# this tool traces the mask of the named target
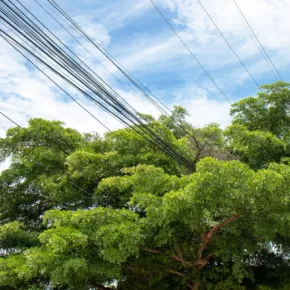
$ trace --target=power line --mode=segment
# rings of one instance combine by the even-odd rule
[[[100,44],[96,43],[94,39],[93,39],[85,32],[81,28],[54,0],[47,0],[58,13],[60,13],[60,17],[57,13],[55,13],[58,17],[63,18],[64,22],[77,33],[93,44],[95,48],[105,56],[124,76],[142,93],[152,104],[156,106],[157,109],[161,109],[159,105],[150,97],[150,95],[161,103],[168,111],[172,113],[170,109],[156,96],[147,88],[135,77],[118,62],[110,53],[100,46]],[[178,120],[178,124],[182,126],[181,127],[182,131],[187,135],[191,137],[194,142],[198,148],[198,143],[196,137],[189,132],[185,129],[184,129],[182,124]],[[74,39],[76,38],[61,24],[57,21]],[[158,110],[162,113],[165,113],[168,117],[169,115],[167,112],[163,110]],[[49,15],[55,19],[50,12]],[[37,0],[34,1],[38,3]],[[92,55],[91,52],[88,53]],[[147,91],[148,93],[144,92]]]
[[[267,63],[269,61],[271,65],[270,66],[273,71],[274,68],[274,70],[280,79],[283,81],[283,80],[280,74],[275,66],[272,61],[265,49],[264,47],[259,40],[259,39],[249,23],[247,19],[242,11],[240,7],[236,1],[237,0],[233,0],[233,1],[238,9],[241,15],[245,21],[248,27],[252,33],[253,34],[249,33],[251,34],[249,35],[253,35],[260,46],[259,45],[260,50],[260,52],[262,48],[262,52],[261,52],[264,58],[265,58],[265,55],[268,60]],[[264,55],[263,53],[264,51]],[[271,66],[272,64],[272,68]]]
[[[0,114],[4,116],[6,118],[13,123],[18,127],[22,127],[20,125],[10,118],[5,114],[4,113],[0,111]]]
[[[147,88],[137,79],[120,64],[114,57],[91,38],[88,34],[84,32],[76,22],[56,3],[52,0],[47,0],[52,6],[61,16],[64,20],[65,23],[81,36],[83,37],[95,46],[98,50],[102,52],[105,57],[118,69],[127,77],[129,81],[131,81],[136,88],[140,90],[143,95],[147,98],[160,110],[160,106],[156,104],[156,103],[150,96],[150,95],[154,98],[158,100],[163,106],[165,108],[170,112],[172,111]],[[197,143],[196,138],[191,133],[185,130],[182,125],[181,129],[185,132],[185,134],[191,137],[195,143]],[[165,113],[168,117],[170,115],[162,109],[161,113]],[[71,33],[61,24],[61,25],[71,36]],[[149,94],[149,95],[145,92],[146,90]]]
[[[150,129],[146,128],[142,122],[141,121],[141,126],[136,127],[136,124],[137,125],[135,121],[133,123],[135,127],[131,127],[133,130],[140,134],[147,140],[151,143],[157,145],[156,140],[158,143],[162,142],[159,145],[159,149],[163,150],[165,152],[170,155],[174,158],[178,157],[179,161],[186,162],[189,166],[194,168],[196,166],[189,165],[188,160],[184,159],[181,155],[176,152],[175,149],[180,150],[176,145],[172,144],[171,145],[166,142],[159,137]],[[97,101],[98,105],[101,105],[103,109],[107,110],[108,112],[112,114],[120,120],[120,117],[119,117],[111,111],[109,110],[101,104]],[[58,60],[57,65],[61,65],[62,69],[68,70],[67,69],[67,62],[65,65],[61,64]],[[96,100],[87,95],[83,90],[79,91],[87,96],[85,97],[89,97],[92,101],[96,102]],[[132,126],[130,124],[124,121],[124,119],[121,119],[121,122],[128,126]],[[68,80],[66,76],[65,80],[69,81],[70,84],[75,85],[69,80]],[[115,106],[115,109],[120,113],[122,112]],[[43,38],[47,41],[47,37],[48,36],[44,35],[45,37],[41,36]],[[191,137],[191,134],[185,130],[184,130],[186,134],[190,135]],[[91,89],[93,88],[91,86],[90,88],[95,94],[96,92],[97,91]],[[136,116],[135,116],[131,114],[132,117],[136,120],[137,120]],[[77,80],[82,82],[82,80],[78,77],[77,76]],[[154,140],[150,139],[154,136],[155,138],[154,142],[151,142]],[[42,50],[45,54],[49,56],[50,55],[46,52]],[[161,145],[166,148],[160,149],[160,145]],[[49,37],[49,42],[54,43],[50,38]],[[62,63],[64,61],[63,57],[62,55],[61,59]],[[118,98],[118,95],[112,90],[112,91]],[[47,43],[45,46],[45,50],[47,50]],[[55,72],[51,67],[50,65],[49,68],[50,69]],[[74,55],[84,64],[75,54]],[[116,99],[113,99],[114,103],[116,102]],[[57,48],[58,52],[61,48]],[[90,82],[91,84],[92,80],[90,77]],[[172,150],[173,148],[171,147],[175,147],[174,151]],[[25,7],[20,3],[22,7],[26,8]],[[74,66],[77,65],[74,61]],[[39,38],[37,38],[38,43],[39,42]],[[86,82],[86,87],[88,84],[86,80]],[[56,53],[50,50],[49,48],[51,54],[51,52]],[[55,37],[60,41],[57,37],[53,35]],[[46,64],[43,61],[42,64]],[[76,77],[75,73],[73,77]],[[104,89],[103,85],[101,89]],[[79,86],[75,88],[79,89]],[[140,123],[140,120],[136,122]],[[54,50],[55,48],[57,46],[54,46]],[[80,68],[78,64],[78,69]],[[28,10],[29,14],[32,14],[29,12]],[[37,21],[41,23],[39,20]],[[36,27],[34,23],[33,25]],[[52,34],[50,30],[49,32]],[[62,50],[62,54],[64,53]],[[59,75],[60,76],[58,72],[57,75]],[[103,82],[106,86],[105,82]],[[146,131],[145,129],[147,129],[147,133]],[[178,154],[176,157],[176,153]],[[7,0],[10,2],[12,1]],[[14,6],[16,5],[11,4]],[[71,52],[70,48],[69,51]],[[45,26],[44,27],[47,29]],[[131,121],[132,123],[132,118]],[[141,130],[142,132],[139,131]],[[145,133],[146,135],[143,134]],[[150,137],[149,139],[147,138]]]
[[[78,63],[79,58],[74,59],[68,54],[36,24],[16,6],[12,4],[14,8],[3,1],[0,4],[1,19],[16,32],[23,37],[39,51],[41,52],[41,55],[37,55],[30,50],[24,43],[21,43],[6,33],[5,31],[1,30],[1,36],[11,45],[17,50],[24,50],[31,56],[43,65],[70,84],[86,97],[90,100],[98,105],[107,112],[113,115],[122,123],[132,129],[153,145],[158,148],[166,154],[191,171],[196,167],[190,160],[181,153],[179,148],[163,139],[158,135],[140,119],[133,109],[120,101],[121,97],[107,84],[103,80],[98,77],[99,81],[83,66],[84,62]],[[43,58],[42,53],[54,62],[53,66]],[[69,78],[62,72],[66,71],[70,76]],[[94,96],[98,96],[97,100]]]
[[[84,32],[78,24],[56,3],[52,0],[48,0],[49,3],[64,17],[66,21],[65,22],[71,27],[71,23],[73,26],[75,31],[77,32],[90,42],[109,59],[131,82],[134,86],[140,90],[143,95],[147,98],[158,108],[162,110],[161,113],[166,113],[164,114],[168,115],[145,91],[146,90],[161,103],[164,107],[170,111],[170,109],[164,104],[155,96],[143,85],[133,76],[117,61],[107,52],[98,44],[96,44],[94,40],[85,32]],[[69,23],[66,22],[69,21]]]
[[[132,82],[135,87],[140,90],[143,95],[151,101],[151,103],[157,107],[157,109],[161,109],[149,95],[156,99],[170,112],[172,113],[170,109],[147,88],[135,77],[131,74],[108,52],[104,49],[97,43],[87,34],[83,31],[80,27],[61,7],[56,3],[52,0],[47,0],[57,12],[54,12],[54,14],[63,19],[65,23],[82,37],[83,37],[95,46],[98,50],[102,52],[105,57],[118,69],[126,76],[128,80]],[[197,149],[199,146],[196,137],[185,129],[182,124],[178,120],[178,124],[182,127],[180,127],[182,131],[192,139],[197,146]],[[61,27],[79,43],[84,47],[57,19],[50,13],[48,14],[61,25]],[[169,115],[167,112],[163,110],[158,110],[162,113],[165,113],[168,117]],[[93,56],[91,52],[86,49],[89,53]],[[56,14],[60,12],[60,16]],[[148,95],[145,91],[146,91],[150,94]],[[39,4],[37,0],[35,1]],[[44,9],[46,12],[48,10]],[[156,129],[158,132],[160,130]],[[40,5],[42,8],[44,7]]]
[[[80,60],[82,64],[83,64],[99,79],[104,83],[105,83],[87,64],[82,60],[66,45],[54,34],[36,17],[23,5],[20,1],[16,0],[27,12],[43,26],[51,35],[55,38],[71,53],[79,60]],[[36,0],[34,1],[41,7],[52,17],[52,15]],[[122,100],[127,103],[126,104],[130,106],[123,98]],[[74,36],[70,34],[76,41],[78,40],[73,37]],[[65,27],[62,28],[66,30]],[[58,21],[55,19],[54,17],[55,21]],[[83,47],[85,48],[84,45]],[[97,58],[96,60],[98,61]],[[116,77],[115,78],[118,80]],[[133,109],[132,106],[131,108]]]
[[[153,105],[162,113],[166,113],[162,107],[148,94],[146,92],[134,79],[131,75],[127,73],[119,63],[114,59],[110,53],[109,53],[98,44],[71,18],[54,0],[47,0],[58,13],[60,13],[65,20],[69,22],[69,24],[70,28],[72,24],[74,30],[81,35],[95,47],[100,52],[108,59],[109,59],[114,66],[135,86]],[[158,101],[160,102],[159,98]]]
[[[49,7],[44,3],[40,3],[38,0],[34,0],[47,14],[65,30],[75,41],[91,55],[107,72],[113,76],[113,78],[125,88],[128,89],[128,86],[127,86],[112,72],[103,64],[103,62],[96,58],[86,46],[82,43],[72,34],[69,31],[59,20],[55,18],[49,10],[48,12]],[[147,106],[143,103],[143,101],[138,95],[133,92],[132,92],[134,96],[138,98],[145,107]],[[64,45],[65,45],[63,42],[61,43]],[[15,1],[19,2],[21,4],[18,0]]]
[[[25,55],[18,49],[13,45],[12,45],[14,48],[15,49],[27,60],[36,68],[42,73],[51,81],[61,90],[69,97],[81,107],[88,113],[99,123],[106,129],[109,131],[112,131],[106,126],[95,116],[84,107],[73,97],[65,90],[59,85],[50,77],[38,66],[30,59]],[[18,35],[19,38],[32,49],[35,50],[21,35]],[[3,24],[11,31],[15,34],[14,30],[13,32],[5,23]],[[42,54],[38,52],[44,59],[46,59]],[[12,44],[8,41],[8,42],[10,45]],[[64,74],[67,78],[68,78],[68,76]],[[8,40],[4,38],[6,41]]]
[[[33,18],[37,21],[55,38],[75,57],[83,64],[99,79],[105,84],[104,80],[99,77],[85,62],[81,59],[62,41],[54,34],[53,34],[51,30],[46,27],[48,26],[46,26],[25,7],[20,1],[16,0]],[[34,1],[41,7],[52,17],[53,17],[37,0]],[[98,120],[96,120],[100,123],[109,131],[110,131],[107,127]],[[126,101],[127,100],[122,99],[122,101],[123,101],[133,109]],[[76,41],[78,40],[73,37],[74,36],[70,34]],[[56,22],[57,21],[59,23],[55,18],[54,18]],[[62,26],[64,29],[66,28]],[[15,4],[14,6],[16,7]],[[67,32],[69,33],[68,30]],[[83,47],[85,48],[84,45]],[[96,60],[98,61],[97,58]],[[116,76],[115,78],[117,79]],[[95,116],[94,118],[96,118]],[[34,65],[35,67],[35,64]]]
[[[24,54],[20,51],[18,50],[19,53],[29,62],[38,70],[44,75],[55,85],[64,93],[71,99],[86,112],[92,117],[107,130],[107,131],[112,132],[109,128],[94,115],[87,109],[78,101],[62,87],[46,73],[43,70]],[[29,46],[33,49],[33,48],[30,44],[26,42],[26,40],[20,37],[22,41],[23,41]],[[11,31],[13,33],[15,32],[13,31],[4,23],[5,27]],[[2,115],[4,114],[2,113],[1,113]]]
[[[246,71],[255,84],[258,88],[260,90],[261,90],[260,87],[254,78],[245,65],[236,52],[226,38],[217,25],[210,15],[206,9],[199,0],[197,0],[200,5],[209,18],[220,34],[227,44],[234,54]]]
[[[237,8],[238,7],[234,7],[239,17],[243,23],[249,34],[256,46],[260,52],[260,53],[267,64],[274,75],[276,79],[277,77],[276,73],[275,71],[271,65],[269,61],[265,56],[263,52],[263,51],[260,46],[257,42],[250,29]]]
[[[171,29],[181,42],[190,54],[202,69],[204,72],[209,78],[222,95],[224,96],[227,101],[231,104],[231,102],[222,90],[214,80],[197,58],[189,48],[174,28],[170,23],[165,16],[154,2],[153,0],[150,0],[153,5],[158,12]]]

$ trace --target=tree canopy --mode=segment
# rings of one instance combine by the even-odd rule
[[[101,136],[96,133],[82,134],[60,122],[32,118],[26,128],[13,128],[8,130],[5,138],[0,140],[0,161],[10,158],[10,166],[0,174],[0,289],[28,289],[32,290],[49,289],[141,289],[163,290],[170,289],[217,290],[232,289],[283,290],[290,289],[290,263],[289,259],[290,237],[290,151],[290,83],[279,82],[264,86],[257,96],[244,99],[232,105],[232,124],[224,130],[214,123],[200,128],[193,127],[186,119],[188,113],[184,108],[175,107],[170,116],[161,116],[157,119],[147,115],[141,115],[148,126],[185,156],[195,165],[194,172],[190,172],[141,136],[132,128],[119,129]]]

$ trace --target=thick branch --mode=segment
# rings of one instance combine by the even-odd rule
[[[238,219],[240,216],[236,213],[228,219],[216,226],[215,226],[208,231],[203,234],[202,239],[202,244],[198,252],[198,255],[196,259],[193,263],[185,260],[183,257],[183,254],[180,248],[177,249],[177,255],[171,255],[170,257],[175,260],[179,262],[185,267],[195,267],[199,270],[200,270],[205,266],[206,266],[209,260],[216,253],[212,253],[203,258],[203,253],[207,248],[210,243],[211,243],[214,236],[217,233],[224,227]],[[199,284],[196,280],[194,283],[188,285],[192,290],[196,290],[199,288]],[[152,253],[156,253],[158,254],[162,252],[160,250],[144,248],[145,251]],[[169,272],[177,275],[184,278],[185,276],[186,275],[182,273],[174,270],[169,270]]]
[[[193,265],[192,263],[187,261],[183,259],[182,253],[180,249],[178,249],[178,255],[174,255],[170,256],[172,258],[181,263],[185,266],[189,266],[192,267]],[[154,253],[158,254],[162,252],[160,250],[145,248],[143,250],[147,252]]]
[[[215,234],[221,230],[221,229],[239,218],[239,215],[236,213],[228,219],[222,223],[214,227],[205,233],[203,234],[202,241],[202,245],[201,249],[200,254],[206,249],[208,245],[212,240]]]
[[[212,228],[208,231],[203,234],[202,240],[202,244],[198,252],[198,254],[197,258],[194,262],[194,265],[200,270],[208,264],[209,259],[216,253],[212,253],[203,258],[203,253],[207,248],[210,243],[211,243],[214,236],[217,233],[224,227],[233,222],[239,218],[239,216],[236,212],[234,215],[220,224]]]
[[[195,267],[196,265],[199,271],[200,270],[205,266],[206,266],[210,258],[214,255],[216,254],[214,253],[212,253],[208,255],[204,258],[197,258],[194,263]]]

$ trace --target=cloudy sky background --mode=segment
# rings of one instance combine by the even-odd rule
[[[92,0],[84,1],[60,0],[59,4],[99,43],[108,51],[127,69],[144,84],[168,106],[183,105],[190,113],[190,120],[196,127],[213,122],[220,123],[224,128],[229,122],[229,103],[219,92],[158,13],[149,0]],[[69,126],[84,132],[90,131],[105,132],[104,128],[73,102],[69,100],[47,79],[38,71],[29,66],[23,57],[10,47],[1,38],[0,43],[0,110],[21,125],[26,125],[29,118],[38,117],[53,120],[62,120]],[[232,102],[251,95],[255,95],[258,89],[213,25],[196,0],[155,0],[155,2],[195,55]],[[290,56],[289,51],[290,42],[289,31],[290,0],[236,0],[253,29],[285,81],[289,79]],[[259,85],[276,81],[277,77],[268,66],[243,23],[233,0],[200,0],[254,77]],[[156,111],[146,99],[136,95],[133,88],[125,88],[119,85],[106,69],[123,78],[111,64],[88,44],[84,43],[101,62],[101,66],[41,9],[34,0],[23,0],[22,2],[62,39],[105,80],[117,90],[133,107],[142,112],[157,115]],[[117,128],[121,125],[105,113],[68,88],[80,102],[111,129]],[[0,115],[0,137],[4,137],[7,129],[15,126]]]

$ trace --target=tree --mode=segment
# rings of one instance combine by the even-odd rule
[[[216,124],[210,124],[202,128],[193,128],[185,119],[187,112],[182,108],[176,107],[171,116],[162,116],[157,120],[150,116],[143,116],[144,121],[167,142],[176,148],[196,164],[196,170],[191,173],[138,135],[133,129],[121,129],[101,137],[96,134],[83,134],[65,127],[61,122],[32,119],[26,129],[16,128],[8,130],[7,135],[0,143],[1,159],[11,158],[10,168],[2,172],[0,178],[0,245],[1,249],[0,268],[0,289],[195,289],[261,289],[290,289],[289,234],[289,206],[290,168],[287,160],[286,124],[283,133],[241,122],[243,113],[236,110],[233,124],[223,132]],[[288,93],[286,84],[271,85],[271,92],[282,90],[284,95]],[[257,109],[256,104],[253,109],[247,108],[247,113],[254,116]]]
[[[289,114],[290,104],[290,83],[280,81],[273,84],[261,86],[261,92],[258,92],[257,97],[252,97],[246,98],[232,105],[231,113],[234,117],[233,124],[239,124],[247,127],[251,131],[258,130],[270,132],[280,138],[288,135],[290,120]]]
[[[270,162],[279,162],[282,157],[289,157],[290,131],[290,84],[282,81],[273,84],[261,86],[262,92],[258,92],[257,97],[252,97],[246,98],[232,105],[231,114],[233,118],[232,124],[225,133],[229,138],[229,145],[232,151],[237,155],[245,162],[249,164],[256,169],[264,167]]]

